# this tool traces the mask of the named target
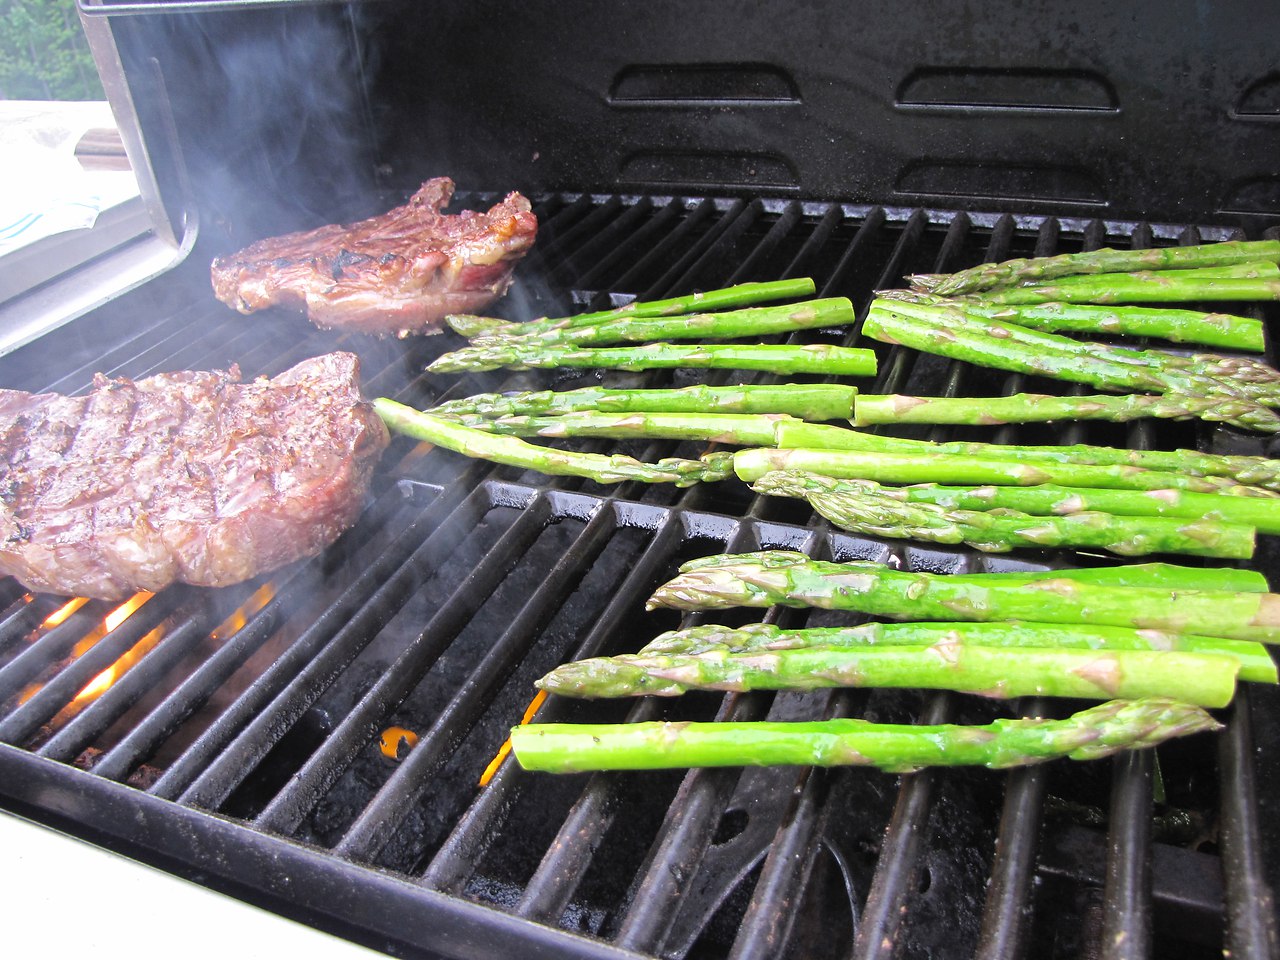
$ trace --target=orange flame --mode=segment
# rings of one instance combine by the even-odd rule
[[[507,738],[500,748],[497,754],[482,774],[478,784],[481,788],[487,786],[505,761],[512,749],[511,738]],[[526,725],[530,723],[547,697],[547,692],[540,690],[534,697],[524,713],[519,725]]]
[[[108,634],[119,627],[148,600],[154,595],[150,592],[141,591],[108,613],[100,625],[82,638],[72,649],[72,656],[78,658],[91,649]]]
[[[393,760],[398,760],[416,745],[419,739],[416,733],[406,728],[392,726],[383,731],[379,738],[379,748],[386,757]]]
[[[87,602],[87,598],[78,597],[70,600],[52,613],[42,622],[41,627],[48,629],[55,627],[66,621],[72,614]]]
[[[76,711],[96,699],[104,693],[161,640],[165,632],[163,627],[156,627],[142,638],[111,665],[96,676],[78,692],[67,709]]]
[[[267,582],[260,587],[238,608],[211,632],[211,638],[217,640],[225,639],[233,635],[245,626],[250,618],[264,607],[276,593],[276,588],[272,582]]]

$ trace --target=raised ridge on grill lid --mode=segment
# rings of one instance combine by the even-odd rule
[[[384,335],[436,332],[445,314],[478,312],[509,289],[515,263],[533,246],[538,224],[528,199],[514,192],[484,213],[466,210],[454,215],[440,213],[455,192],[452,179],[429,179],[405,204],[379,216],[348,225],[331,225],[258,241],[236,253],[213,260],[211,275],[216,297],[244,314],[278,304],[303,307],[316,325]]]
[[[0,390],[0,573],[11,574],[32,590],[113,599],[141,590],[156,591],[176,581],[206,586],[228,586],[320,551],[356,520],[375,464],[390,439],[380,419],[359,394],[359,359],[351,353],[333,353],[303,361],[278,376],[240,384],[240,371],[164,373],[137,381],[99,376],[85,398]]]

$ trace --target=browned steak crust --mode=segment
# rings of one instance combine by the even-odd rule
[[[262,240],[212,263],[212,281],[216,297],[244,314],[278,304],[302,306],[316,325],[384,335],[434,332],[446,314],[477,312],[508,290],[515,263],[533,246],[538,224],[527,199],[515,192],[486,212],[464,211],[454,216],[439,213],[453,195],[454,183],[446,177],[427,181],[407,203],[381,216],[349,225],[334,225]]]
[[[96,376],[93,391],[83,398],[0,390],[0,574],[10,574],[35,591],[114,599],[142,590],[156,591],[175,581],[214,587],[236,583],[322,550],[357,519],[376,460],[389,441],[385,426],[359,392],[359,359],[350,353],[335,353],[305,361],[276,377],[240,384],[238,372],[175,372],[134,381]]]

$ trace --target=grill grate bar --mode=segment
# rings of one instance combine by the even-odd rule
[[[515,618],[435,720],[426,735],[374,797],[339,845],[338,853],[354,859],[370,859],[377,854],[419,796],[429,788],[431,779],[449,756],[522,655],[526,654],[554,609],[560,606],[606,545],[616,529],[615,512],[600,507],[548,575],[538,592],[524,604]]]
[[[541,274],[550,254],[557,250],[563,237],[574,230],[574,225],[580,217],[589,216],[591,209],[594,205],[590,194],[581,194],[568,203],[563,197],[553,198],[561,204],[549,217],[539,209],[539,241],[524,259],[522,273],[533,275]]]
[[[802,208],[798,202],[791,202],[785,207],[782,213],[749,255],[743,258],[740,264],[724,282],[723,286],[735,285],[761,273],[760,266],[796,226],[801,222]]]
[[[460,545],[490,507],[484,487],[478,487],[429,534],[398,569],[385,579],[362,576],[362,594],[375,587],[368,599],[349,615],[340,618],[327,611],[272,664],[167,771],[152,791],[167,797],[179,796],[183,803],[215,809],[280,737],[328,687],[408,601],[413,592],[431,577],[439,560]],[[347,606],[341,599],[329,611]]]
[[[113,684],[106,692],[72,719],[35,752],[49,759],[68,762],[79,756],[88,746],[160,681],[166,673],[208,636],[213,620],[206,605],[198,613],[166,632],[165,636],[147,656]]]
[[[716,265],[715,261],[723,259],[743,235],[762,214],[763,207],[759,200],[748,203],[739,200],[735,202],[714,227],[703,237],[654,284],[649,296],[661,296],[677,290],[697,288]]]
[[[3,611],[0,615],[0,672],[19,651],[23,641],[37,626],[62,605],[61,599],[43,595],[24,594],[4,606]]]
[[[906,904],[912,891],[933,805],[933,790],[940,773],[933,769],[904,777],[876,867],[855,937],[852,955],[857,958],[887,957],[907,914]],[[933,263],[935,272],[945,271],[958,255],[970,228],[969,217],[959,214],[949,226],[942,247]],[[877,286],[893,284],[902,273],[911,248],[918,242],[920,226],[913,233],[910,220]],[[896,390],[914,353],[896,346],[891,348],[882,393]],[[954,709],[954,697],[940,692],[929,699],[923,724],[946,723]],[[949,363],[949,395],[959,386],[959,367]]]
[[[467,811],[420,878],[422,884],[442,892],[458,893],[470,877],[486,846],[508,814],[517,794],[528,784],[529,778],[516,763],[507,763]],[[570,659],[577,660],[597,655],[609,638],[655,585],[662,567],[668,560],[680,538],[679,524],[667,515],[619,588],[586,637],[571,654]],[[544,721],[559,710],[557,698],[551,696],[534,718]],[[354,833],[349,833],[346,842],[352,844]]]
[[[656,264],[664,261],[668,256],[688,235],[692,235],[705,221],[713,217],[716,211],[714,202],[708,199],[698,203],[682,217],[673,229],[652,246],[646,254],[641,257],[615,283],[616,289],[629,290],[637,289],[638,281]],[[638,294],[639,299],[652,299],[656,291],[666,291],[671,284],[659,281]],[[738,209],[742,206],[739,202]]]
[[[803,893],[808,885],[819,850],[819,839],[825,823],[836,812],[826,803],[835,771],[808,767],[798,773],[791,803],[782,816],[777,834],[770,846],[760,875],[729,955],[730,960],[768,960],[777,955],[779,946],[789,943]],[[865,705],[867,694],[861,691],[856,698],[847,691],[836,691],[830,696],[822,714],[824,719],[848,718]]]
[[[857,960],[893,957],[900,930],[908,913],[907,901],[915,886],[914,882],[939,772],[933,768],[905,776],[880,854],[867,900],[864,906],[852,953]],[[942,724],[950,721],[955,698],[943,692],[932,697],[921,722],[926,725]]]
[[[589,238],[576,250],[564,256],[549,274],[548,281],[551,286],[572,285],[575,277],[581,270],[580,261],[586,261],[589,252],[598,265],[600,253],[618,255],[619,248],[634,238],[640,224],[650,217],[653,209],[653,200],[647,196],[634,203],[628,204],[623,212],[606,227]]]
[[[179,607],[189,608],[178,612],[177,616],[188,616],[193,600],[190,590],[176,589],[148,599],[120,626],[106,634],[27,699],[19,708],[11,712],[0,724],[0,741],[19,745],[31,738],[44,723],[48,722],[100,673],[108,668],[153,630],[172,616]]]
[[[678,915],[682,899],[712,838],[741,772],[732,768],[694,769],[687,774],[670,806],[651,859],[643,872],[615,941],[621,947],[639,952],[660,953]],[[769,694],[728,694],[716,716],[717,721],[739,722],[760,720],[765,717],[773,699]]]
[[[321,561],[307,563],[274,597],[131,731],[122,742],[102,757],[94,771],[114,779],[122,779],[203,704],[278,628],[290,606],[299,600],[294,591],[302,591]],[[443,496],[428,507],[394,544],[390,545],[361,578],[357,579],[313,626],[312,630],[335,629],[360,607],[382,577],[391,575],[415,543],[414,534],[425,536],[461,499],[461,490],[452,497]],[[388,491],[387,502],[396,494]],[[339,550],[346,545],[340,539]]]
[[[1113,788],[1109,822],[1108,850],[1100,956],[1109,960],[1136,960],[1149,956],[1151,951],[1151,880],[1150,857],[1154,752],[1145,750],[1121,754],[1113,760]]]
[[[330,785],[337,779],[437,659],[487,597],[527,551],[548,520],[549,508],[545,497],[537,496],[462,584],[438,610],[420,634],[326,740],[281,793],[276,796],[255,822],[262,828],[284,833],[296,829]],[[431,737],[422,754],[434,754],[446,749],[447,741]],[[485,662],[496,660],[492,648]],[[495,675],[485,679],[491,684],[500,679]]]
[[[553,922],[561,913],[572,897],[613,821],[612,813],[618,805],[618,795],[621,785],[618,778],[596,774],[591,777],[526,886],[515,911],[519,916]],[[627,720],[652,719],[653,705],[638,701]],[[745,528],[740,526],[734,533],[731,542],[737,549],[742,547]]]
[[[996,849],[975,957],[979,960],[1017,960],[1025,955],[1031,917],[1030,901],[1035,879],[1035,866],[1049,773],[1042,766],[1032,766],[1009,773],[1000,821]],[[1046,701],[1034,699],[1019,705],[1018,716],[1050,716]]]
[[[4,704],[16,697],[45,670],[69,655],[74,647],[111,609],[111,605],[101,601],[92,601],[83,605],[60,624],[49,629],[0,670],[0,704]]]
[[[1112,763],[1113,776],[1100,954],[1106,960],[1138,960],[1150,956],[1152,943],[1151,896],[1151,826],[1155,761],[1155,751],[1139,751],[1118,756]],[[1136,420],[1127,431],[1130,449],[1149,449],[1152,445],[1150,423]],[[1137,249],[1151,246],[1154,238],[1148,225],[1138,224],[1131,234],[1131,244]],[[1092,244],[1094,239],[1086,235],[1086,244]]]
[[[511,525],[433,615],[417,637],[373,685],[300,770],[254,822],[263,829],[282,833],[295,830],[322,795],[338,778],[361,748],[376,735],[386,717],[398,706],[532,545],[551,516],[547,497],[535,494]],[[293,690],[287,690],[258,722],[276,725],[299,711]],[[222,789],[227,794],[252,767],[246,762],[234,782]],[[260,738],[249,728],[243,737],[254,742]],[[481,488],[488,496],[492,490],[486,485]]]
[[[1257,801],[1257,787],[1252,758],[1256,756],[1251,720],[1250,696],[1247,685],[1241,685],[1237,692],[1228,725],[1219,742],[1219,774],[1221,778],[1221,817],[1220,824],[1227,922],[1224,956],[1269,960],[1280,958],[1280,932],[1275,894],[1268,882],[1261,852],[1263,848]]]
[[[631,254],[633,250],[646,249],[650,240],[663,234],[672,222],[681,216],[685,209],[679,199],[672,199],[660,208],[652,218],[628,237],[618,242],[580,278],[579,285],[588,290],[596,289],[609,270],[613,269],[619,262]],[[635,274],[635,266],[622,279]],[[622,281],[617,285],[623,289],[628,289]],[[654,254],[654,249],[650,247],[647,256]],[[645,259],[643,255],[637,262],[637,266]]]

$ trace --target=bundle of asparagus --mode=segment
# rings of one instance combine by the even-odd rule
[[[1020,463],[1107,466],[1120,466],[1180,475],[1207,480],[1216,489],[1231,488],[1232,494],[1274,498],[1280,488],[1280,460],[1262,457],[1208,454],[1192,450],[1133,450],[1085,444],[1036,446],[963,441],[941,443],[883,436],[821,424],[779,422],[776,428],[776,446],[789,449],[847,450],[879,453],[974,457]]]
[[[808,280],[748,285],[650,304],[636,303],[619,310],[514,325],[472,317],[450,318],[451,325],[474,339],[469,347],[442,355],[427,368],[432,372],[482,371],[503,368],[579,367],[636,370],[677,367],[754,370],[781,374],[874,375],[876,358],[871,351],[820,344],[713,344],[681,345],[663,341],[690,339],[735,339],[850,324],[856,319],[851,302],[844,298],[830,298],[772,307],[750,307],[722,313],[676,314],[678,308],[696,304],[703,308],[751,303],[792,295],[798,288],[812,292],[813,282]],[[608,348],[598,344],[639,343],[644,346]]]
[[[810,296],[816,292],[816,285],[810,277],[741,284],[732,287],[710,290],[657,301],[635,301],[614,309],[559,318],[544,318],[522,323],[469,315],[450,315],[444,321],[456,332],[470,339],[497,336],[525,336],[633,318],[652,319],[751,305],[765,302]]]
[[[684,564],[678,577],[657,591],[649,604],[701,609],[731,605],[819,605],[874,612],[898,619],[926,618],[946,609],[952,616],[939,622],[869,623],[854,627],[786,629],[766,623],[737,628],[710,624],[661,634],[637,653],[564,664],[537,682],[542,690],[575,697],[672,696],[691,690],[804,690],[840,686],[941,688],[999,697],[1035,695],[1117,699],[1060,721],[1000,720],[986,726],[897,727],[850,721],[678,724],[536,724],[511,731],[516,756],[526,769],[556,772],[756,764],[864,764],[898,772],[930,765],[1020,765],[1060,756],[1091,757],[1065,742],[1051,746],[1037,737],[1050,729],[1074,732],[1157,708],[1179,718],[1158,737],[1211,728],[1200,707],[1228,704],[1237,679],[1276,684],[1277,669],[1267,649],[1252,639],[1195,634],[1170,605],[1191,585],[1240,602],[1231,629],[1248,630],[1275,600],[1258,573],[1227,568],[1201,570],[1164,564],[1023,573],[940,576],[901,573],[875,563],[819,564],[802,554],[776,551],[751,555],[710,557]],[[1018,613],[1017,598],[1025,590],[1061,600],[1041,621],[1002,619]],[[1118,737],[1116,748],[1137,747],[1145,741]],[[1280,640],[1280,618],[1265,639]],[[1152,629],[1149,612],[1168,629]]]
[[[697,460],[670,458],[649,464],[624,455],[602,455],[558,450],[530,444],[516,438],[499,436],[416,410],[386,398],[374,400],[374,408],[389,429],[468,456],[556,475],[581,476],[603,483],[634,481],[649,483],[670,482],[680,487],[723,479],[732,473],[732,454],[727,452],[710,453]]]
[[[985,264],[953,274],[916,275],[909,278],[912,288],[941,295],[956,296],[1029,283],[1036,283],[1074,275],[1105,274],[1132,271],[1162,271],[1208,268],[1263,261],[1280,262],[1280,241],[1232,241],[1190,246],[1155,249],[1117,250],[1106,248],[1088,252],[1040,258],[1011,260],[992,264]]]
[[[1096,548],[1127,557],[1153,553],[1174,553],[1234,559],[1251,558],[1255,545],[1255,527],[1215,520],[1120,516],[1097,510],[1079,510],[1060,515],[1038,516],[1004,507],[974,510],[912,500],[909,493],[864,480],[841,480],[805,471],[770,471],[751,485],[758,493],[806,499],[818,513],[846,531],[875,536],[971,546],[985,552],[1005,552],[1018,547]]]
[[[1206,355],[1183,357],[1158,351],[1129,351],[1054,335],[1058,332],[1131,335],[1255,352],[1266,346],[1260,320],[1226,314],[1110,304],[1210,299],[1271,300],[1280,298],[1280,241],[1256,241],[1132,251],[1106,250],[981,265],[955,274],[910,276],[912,290],[882,291],[864,328],[871,337],[987,366],[1081,382],[1106,390],[1139,392],[1123,396],[966,398],[865,397],[855,421],[859,425],[894,422],[953,424],[1030,422],[1068,419],[1199,418],[1263,432],[1280,431],[1280,419],[1270,408],[1280,406],[1276,371],[1253,361]]]
[[[1105,390],[1134,391],[1160,399],[1098,404],[1098,398],[1063,398],[1056,412],[1072,415],[1083,409],[1095,416],[1117,409],[1132,412],[1139,409],[1169,417],[1202,416],[1265,433],[1280,431],[1280,418],[1269,407],[1280,406],[1280,373],[1253,360],[1209,355],[1180,356],[1153,350],[1128,350],[1079,341],[1001,320],[974,315],[958,303],[927,303],[881,297],[873,303],[863,330],[873,338],[988,367],[1084,383]],[[1006,403],[1001,411],[1004,419],[1018,419],[1018,406]]]
[[[548,692],[582,698],[609,698],[644,695],[675,696],[694,689],[743,691],[755,689],[806,690],[840,686],[941,688],[1002,697],[1029,695],[1135,698],[1150,694],[1170,695],[1206,706],[1221,705],[1231,698],[1236,679],[1276,684],[1277,670],[1266,647],[1255,642],[1118,627],[1028,622],[926,622],[922,623],[869,623],[854,627],[785,630],[765,623],[739,628],[709,625],[664,633],[636,654],[594,658],[561,665],[539,680],[537,685]]]

